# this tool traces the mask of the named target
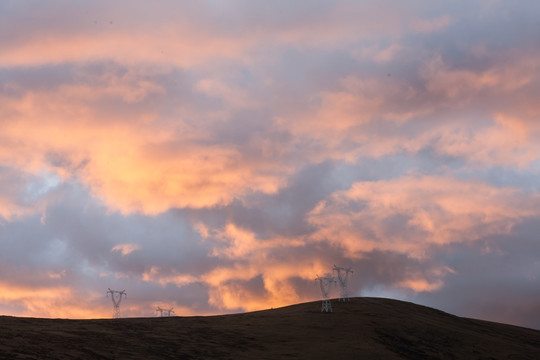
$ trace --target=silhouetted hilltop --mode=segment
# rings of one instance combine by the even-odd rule
[[[334,313],[320,313],[321,302],[312,302],[275,309],[240,314],[200,317],[138,318],[90,320],[74,320],[0,317],[0,359],[239,359],[527,359],[540,360],[540,331],[503,324],[458,317],[430,308],[401,301],[379,298],[353,298],[348,304],[332,300]]]

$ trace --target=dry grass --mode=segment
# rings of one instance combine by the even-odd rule
[[[0,317],[0,359],[348,359],[540,359],[540,331],[501,324],[457,317],[437,310],[401,301],[377,298],[356,298],[347,303],[333,301],[334,313],[320,313],[320,301],[270,310],[241,314],[205,317],[142,318],[89,320],[73,320]]]

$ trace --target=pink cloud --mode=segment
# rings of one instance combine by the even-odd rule
[[[310,100],[307,107],[276,118],[276,126],[285,129],[300,138],[315,140],[321,145],[319,153],[314,148],[305,155],[312,161],[322,161],[326,158],[345,159],[353,163],[360,157],[380,157],[405,152],[413,155],[426,148],[432,148],[442,157],[446,156],[459,157],[476,166],[508,166],[525,167],[538,159],[538,128],[532,120],[538,111],[526,90],[534,81],[536,66],[526,57],[509,64],[505,62],[496,63],[482,71],[450,68],[439,55],[427,60],[419,70],[418,76],[425,84],[425,89],[413,86],[408,82],[401,80],[393,81],[391,76],[348,76],[339,80],[338,90],[320,92]],[[487,109],[479,115],[476,107]]]
[[[232,267],[219,267],[203,276],[202,280],[209,286],[209,303],[219,309],[227,310],[242,309],[250,311],[282,306],[303,301],[313,300],[313,296],[300,292],[293,282],[292,278],[297,278],[312,282],[316,273],[326,271],[323,264],[319,263],[313,264],[313,260],[288,264],[268,259],[269,251],[262,250],[255,258],[241,257],[235,258],[247,264]],[[253,281],[261,283],[257,286],[252,285]],[[312,290],[316,290],[314,281]]]
[[[18,99],[4,99],[5,108],[14,110],[11,120],[3,125],[3,137],[8,140],[0,145],[0,154],[5,164],[23,167],[27,172],[38,173],[43,169],[56,172],[64,178],[76,175],[93,189],[111,208],[127,212],[138,211],[155,214],[173,207],[193,206],[200,207],[226,203],[248,191],[275,192],[282,182],[279,175],[283,168],[276,163],[244,164],[245,156],[232,145],[199,145],[209,136],[200,130],[181,121],[172,121],[166,125],[154,124],[157,116],[151,109],[145,110],[131,118],[121,115],[109,115],[107,123],[98,119],[105,109],[93,106],[98,100],[115,96],[127,103],[140,102],[151,92],[161,92],[160,87],[147,81],[138,81],[125,76],[105,78],[105,87],[75,86],[60,87],[57,92],[32,92]],[[51,165],[45,154],[58,154],[62,159],[62,166]],[[2,206],[8,210],[8,202]]]
[[[470,130],[459,127],[445,131],[441,131],[436,149],[441,154],[467,158],[472,165],[494,166],[499,165],[521,168],[525,168],[538,159],[540,147],[537,142],[534,132],[530,132],[531,127],[525,125],[523,120],[502,114],[495,114],[493,125],[481,131],[471,132]]]
[[[362,256],[362,252],[369,252],[375,250],[402,252],[415,257],[424,257],[430,246],[475,241],[490,235],[510,233],[515,225],[536,214],[539,204],[538,196],[527,194],[517,189],[507,188],[498,188],[483,182],[461,180],[438,176],[408,176],[392,180],[355,183],[349,190],[337,192],[321,203],[310,213],[309,222],[318,228],[312,239],[319,241],[329,241],[344,248],[352,256]]]
[[[435,94],[443,94],[448,100],[465,102],[482,90],[489,90],[493,92],[500,92],[505,93],[514,91],[525,86],[533,80],[533,74],[538,65],[531,62],[529,58],[518,59],[514,62],[510,64],[503,63],[495,65],[483,71],[474,71],[471,69],[451,69],[446,65],[439,54],[430,59],[422,71],[422,75],[427,81],[428,90]]]
[[[111,249],[111,253],[113,251],[118,251],[124,256],[128,255],[133,252],[141,249],[140,245],[136,244],[129,243],[125,243],[123,244],[119,244],[115,246]]]

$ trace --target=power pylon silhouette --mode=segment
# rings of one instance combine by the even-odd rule
[[[119,291],[108,288],[107,295],[111,294],[111,298],[113,303],[113,318],[120,318],[120,304],[122,300],[122,297],[125,296],[127,297],[127,294],[125,290]]]
[[[318,276],[315,280],[319,281],[319,283],[323,299],[322,302],[321,312],[332,312],[332,308],[331,303],[329,297],[332,284],[335,284],[336,280],[330,273],[322,277]]]

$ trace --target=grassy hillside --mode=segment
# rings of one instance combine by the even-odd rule
[[[457,317],[434,309],[396,300],[377,298],[354,298],[348,303],[333,301],[334,313],[320,313],[320,302],[305,303],[277,309],[240,314],[204,317],[143,318],[88,320],[73,320],[0,317],[0,359],[226,359],[462,359],[540,359],[540,331],[496,323]]]

